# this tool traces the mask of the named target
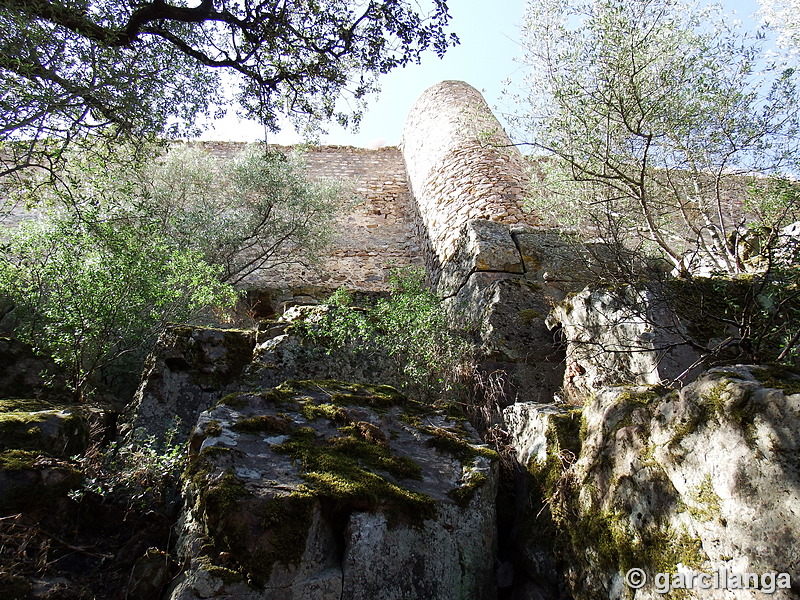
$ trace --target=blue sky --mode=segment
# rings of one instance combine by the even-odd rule
[[[331,125],[330,133],[321,139],[322,144],[351,145],[361,147],[373,147],[398,144],[406,115],[420,94],[430,86],[447,79],[463,80],[479,89],[503,122],[502,113],[511,109],[509,102],[503,98],[504,80],[521,80],[525,68],[513,60],[520,54],[519,32],[524,6],[524,0],[450,0],[449,4],[452,17],[452,30],[461,38],[461,45],[451,49],[441,61],[433,55],[425,56],[421,65],[413,65],[388,74],[381,79],[382,92],[371,99],[358,133],[348,132]],[[205,134],[204,139],[225,139],[253,141],[263,135],[262,130],[256,125],[239,122],[235,117],[229,117],[213,131]],[[722,2],[726,12],[736,11],[737,18],[747,23],[751,16],[759,7],[756,0],[729,0]],[[270,143],[296,143],[301,139],[287,130],[278,135],[269,135]]]

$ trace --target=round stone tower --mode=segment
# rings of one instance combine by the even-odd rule
[[[453,256],[459,234],[464,224],[472,220],[481,219],[510,224],[533,221],[532,216],[524,214],[522,207],[528,175],[523,157],[510,140],[480,93],[473,87],[463,81],[444,81],[424,91],[406,118],[401,144],[409,181],[419,218],[418,233],[429,242],[429,266],[435,270]]]

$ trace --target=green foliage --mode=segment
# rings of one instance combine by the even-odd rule
[[[800,268],[796,263],[784,264],[776,263],[765,272],[734,278],[695,278],[690,281],[674,281],[669,283],[667,290],[669,300],[690,323],[687,332],[696,348],[707,348],[708,360],[745,360],[752,363],[784,365],[800,369]]]
[[[230,159],[219,159],[199,148],[176,144],[165,155],[153,146],[151,160],[140,162],[128,147],[120,146],[110,151],[97,145],[81,146],[71,155],[56,184],[33,176],[17,192],[25,201],[48,207],[51,213],[40,223],[25,225],[11,238],[0,266],[0,290],[15,302],[20,337],[53,358],[69,372],[75,392],[80,397],[94,373],[120,367],[123,356],[130,360],[126,370],[135,371],[154,338],[168,321],[190,321],[231,306],[235,298],[231,288],[219,282],[236,283],[254,271],[282,264],[313,262],[331,238],[334,213],[341,209],[346,187],[336,181],[308,181],[301,156],[248,147]]]
[[[280,264],[313,263],[332,237],[332,223],[336,213],[344,210],[351,191],[342,181],[330,179],[308,180],[302,153],[274,151],[258,145],[249,145],[228,157],[217,157],[200,147],[174,143],[166,152],[152,145],[147,160],[138,160],[130,146],[118,146],[109,151],[95,145],[80,145],[69,153],[67,164],[58,174],[58,179],[52,186],[40,178],[30,178],[25,189],[27,202],[39,204],[43,201],[74,211],[81,220],[123,223],[131,226],[152,228],[177,247],[196,250],[207,263],[220,266],[220,279],[235,284],[257,269],[268,269]]]
[[[738,239],[748,217],[773,218],[761,224],[775,227],[787,213],[768,209],[781,186],[768,190],[767,198],[752,197],[749,204],[761,206],[747,215],[730,198],[747,196],[747,182],[741,174],[780,175],[797,168],[800,124],[795,70],[777,63],[764,64],[764,38],[737,30],[716,8],[703,8],[683,0],[597,1],[546,0],[529,4],[524,32],[527,61],[532,68],[528,86],[533,117],[519,117],[533,144],[554,158],[540,163],[537,209],[599,234],[604,241],[637,246],[643,252],[660,254],[677,267],[691,271],[702,266],[730,273],[746,270],[738,251]]]
[[[87,492],[143,509],[153,509],[158,506],[166,507],[177,498],[179,481],[187,462],[185,444],[176,441],[177,423],[168,433],[162,445],[152,436],[125,443],[113,442],[103,450],[77,459],[85,477],[83,487],[70,493],[70,497],[78,501]]]
[[[81,220],[73,214],[55,212],[46,219],[21,226],[12,236],[0,261],[0,290],[14,302],[18,336],[40,352],[50,356],[67,371],[77,398],[82,397],[93,375],[127,355],[142,356],[167,321],[192,319],[210,308],[228,308],[236,297],[231,289],[217,280],[218,271],[205,262],[197,249],[178,247],[155,227],[113,221]]]
[[[406,379],[404,389],[418,392],[429,398],[435,398],[457,390],[463,371],[471,357],[469,344],[450,328],[441,300],[425,285],[423,270],[405,269],[392,274],[390,291],[387,298],[381,298],[364,308],[352,305],[352,296],[341,288],[327,301],[328,312],[320,321],[303,325],[306,335],[331,347],[346,347],[359,352],[385,352],[393,359]]]
[[[267,2],[244,1],[235,3],[204,0],[191,8],[183,2],[122,2],[95,0],[80,3],[9,0],[0,3],[0,85],[4,91],[0,103],[0,142],[5,144],[0,175],[35,163],[49,168],[69,143],[84,134],[134,138],[192,133],[214,108],[221,114],[234,99],[242,116],[258,120],[266,128],[276,131],[282,113],[311,128],[322,119],[335,118],[344,125],[358,122],[365,95],[376,90],[376,76],[420,59],[423,52],[430,49],[440,56],[458,40],[443,31],[450,19],[445,0],[434,0],[427,9],[406,1],[364,3],[346,0]],[[235,99],[223,93],[227,81],[239,86]],[[344,95],[350,102],[336,102]]]

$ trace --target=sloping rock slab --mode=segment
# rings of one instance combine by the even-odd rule
[[[172,600],[203,598],[291,600],[430,599],[491,598],[496,527],[494,503],[497,481],[496,454],[481,445],[470,426],[405,397],[389,387],[322,381],[289,382],[264,392],[231,394],[200,417],[191,439],[192,464],[187,472],[185,509],[178,546],[188,566],[168,596]]]
[[[89,433],[88,419],[79,406],[52,404],[41,400],[25,399],[0,399],[0,451],[13,449],[37,451],[53,457],[69,457],[84,451],[88,443]]]

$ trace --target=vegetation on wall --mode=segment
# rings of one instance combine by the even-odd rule
[[[285,152],[253,144],[227,156],[216,156],[201,147],[182,144],[173,144],[165,152],[154,146],[149,147],[149,159],[139,159],[129,146],[120,145],[109,151],[95,144],[75,147],[54,183],[46,177],[28,177],[17,193],[19,199],[40,206],[44,203],[74,214],[77,220],[122,223],[155,228],[179,247],[196,249],[208,263],[220,267],[220,280],[235,284],[257,269],[285,264],[315,262],[333,235],[332,222],[336,213],[345,210],[353,191],[343,181],[329,178],[308,179],[301,149]]]

